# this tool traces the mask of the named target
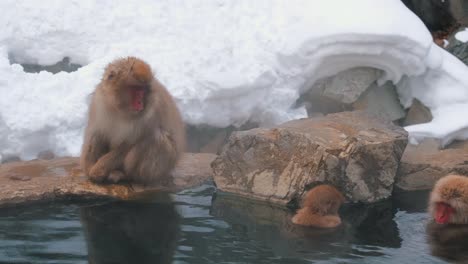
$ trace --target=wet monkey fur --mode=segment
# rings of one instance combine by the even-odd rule
[[[307,192],[302,202],[302,208],[297,211],[296,215],[292,218],[292,222],[298,225],[325,228],[333,228],[339,226],[341,223],[341,219],[338,213],[339,208],[345,200],[342,194],[334,187],[330,185],[320,185],[313,188]]]
[[[429,213],[437,224],[468,224],[468,177],[457,175],[447,175],[437,181],[430,195],[429,204]]]
[[[185,142],[185,128],[179,111],[172,97],[163,85],[155,78],[149,65],[140,59],[133,57],[118,59],[109,64],[106,68],[101,81],[97,86],[92,96],[82,150],[80,163],[83,170],[94,182],[110,182],[129,181],[143,183],[165,182],[176,164],[183,150]]]

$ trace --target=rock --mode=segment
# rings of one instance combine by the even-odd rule
[[[455,173],[464,175],[468,175],[468,141],[453,143],[450,148],[439,150],[439,142],[431,140],[427,140],[417,145],[408,145],[403,155],[398,171],[395,185],[397,191],[431,190],[435,182],[440,178],[450,173]]]
[[[403,122],[403,126],[415,125],[416,124],[426,123],[431,121],[433,117],[432,116],[430,109],[428,108],[417,99],[413,99],[412,105],[411,106]]]
[[[343,71],[334,76],[322,79],[315,82],[311,89],[299,99],[298,103],[306,105],[309,114],[315,112],[324,113],[333,113],[351,110],[351,104],[357,100],[369,87],[373,83],[381,76],[382,72],[377,69],[360,67],[362,68],[355,68]]]
[[[43,160],[50,160],[55,158],[55,154],[51,151],[49,150],[45,150],[47,151],[42,151],[38,153],[37,158]]]
[[[212,164],[215,183],[219,190],[238,194],[246,197],[269,201],[280,204],[286,204],[298,199],[303,195],[306,188],[321,182],[331,183],[343,192],[352,202],[373,202],[390,197],[399,161],[407,143],[407,133],[401,128],[394,125],[390,121],[385,122],[362,112],[344,112],[336,114],[330,114],[324,117],[291,121],[271,129],[261,128],[233,133],[220,155]]]
[[[225,128],[221,128],[204,125],[200,126],[187,125],[187,151],[195,153],[219,153],[222,148],[222,146],[226,143],[229,136],[233,131],[244,130],[253,128],[258,127],[258,124],[248,122],[240,127],[229,126]]]
[[[387,82],[383,85],[379,86],[375,83],[363,94],[361,96],[353,105],[353,110],[363,110],[373,115],[394,121],[405,117],[405,112],[399,101],[395,86],[391,82]]]
[[[376,80],[382,75],[382,71],[374,68],[354,68],[349,70],[341,72],[334,76],[319,80],[312,87],[309,91],[302,95],[296,104],[305,106],[309,117],[316,113],[333,113],[356,110],[363,110],[374,115],[390,119],[394,121],[405,117],[405,112],[399,101],[395,86],[391,82],[387,82],[381,86],[378,86]]]
[[[99,185],[88,181],[86,176],[80,171],[78,158],[59,158],[51,160],[37,160],[21,162],[15,162],[4,164],[0,166],[0,206],[14,205],[38,201],[73,198],[85,199],[104,198],[124,199],[124,200],[140,198],[153,192],[162,191],[176,191],[196,186],[212,180],[212,176],[210,164],[216,156],[212,154],[195,154],[185,153],[173,173],[174,182],[169,186],[144,186],[133,184],[111,184]]]
[[[36,64],[20,63],[20,64],[23,68],[24,71],[30,73],[38,73],[42,71],[46,71],[55,74],[61,72],[73,72],[78,70],[83,65],[72,63],[69,57],[65,57],[61,60],[56,63],[51,65],[42,65]],[[9,57],[10,61],[13,65],[13,63],[18,63],[14,57]]]
[[[380,77],[382,73],[380,70],[373,68],[355,68],[338,73],[336,76],[335,76],[326,80],[322,94],[323,96],[336,101],[346,104],[350,104],[356,101],[360,97],[362,93],[366,91],[372,83],[373,83]]]
[[[458,40],[456,36],[458,35],[456,34],[462,31],[465,31],[465,28],[461,28],[461,29],[450,37],[448,46],[447,45],[446,50],[455,56],[468,66],[468,42],[463,42]]]

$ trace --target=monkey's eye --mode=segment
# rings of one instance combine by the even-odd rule
[[[107,77],[108,80],[110,80],[114,78],[115,76],[115,72],[112,71],[112,73],[111,71]]]

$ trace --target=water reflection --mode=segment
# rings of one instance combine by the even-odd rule
[[[256,202],[235,196],[217,194],[213,201],[214,186],[205,185],[171,195],[145,196],[146,201],[98,203],[94,201],[79,204],[59,203],[33,205],[20,208],[0,210],[0,263],[99,263],[188,263],[192,264],[229,263],[287,263],[291,264],[320,263],[446,263],[430,254],[452,259],[466,258],[468,230],[452,227],[448,231],[427,228],[431,239],[428,244],[426,233],[427,214],[424,210],[427,203],[412,196],[398,198],[373,205],[345,205],[340,212],[344,223],[340,228],[327,230],[300,227],[291,224],[290,219],[292,212],[284,208]]]
[[[427,224],[427,232],[428,240],[430,244],[432,254],[446,260],[466,263],[468,262],[468,225],[441,225],[432,221]]]
[[[81,220],[87,243],[89,263],[97,264],[106,263],[171,263],[176,246],[178,232],[179,230],[179,217],[172,202],[126,202],[120,201],[94,206],[81,207]]]
[[[428,200],[430,191],[425,190],[423,191],[399,192],[392,194],[393,206],[401,211],[407,211],[405,212],[415,213],[426,212],[428,204]]]
[[[395,213],[397,211],[390,199],[385,201],[369,205],[358,204],[350,205],[346,205],[341,209],[340,214],[342,215],[343,221],[350,224],[354,243],[358,245],[375,246],[391,248],[399,248],[401,245],[401,240],[397,224],[394,220]],[[362,255],[367,255],[371,253],[362,251]]]

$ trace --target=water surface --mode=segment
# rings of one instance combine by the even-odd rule
[[[391,200],[371,206],[356,205],[343,207],[341,211],[345,225],[332,231],[298,227],[290,224],[291,211],[225,194],[214,194],[214,187],[205,185],[175,195],[159,194],[143,202],[98,202],[76,203],[64,202],[6,209],[0,210],[0,263],[165,263],[288,263],[292,264],[309,263],[446,263],[440,259],[431,255],[431,248],[426,235],[427,214],[425,210],[427,193],[423,193],[397,197]]]

